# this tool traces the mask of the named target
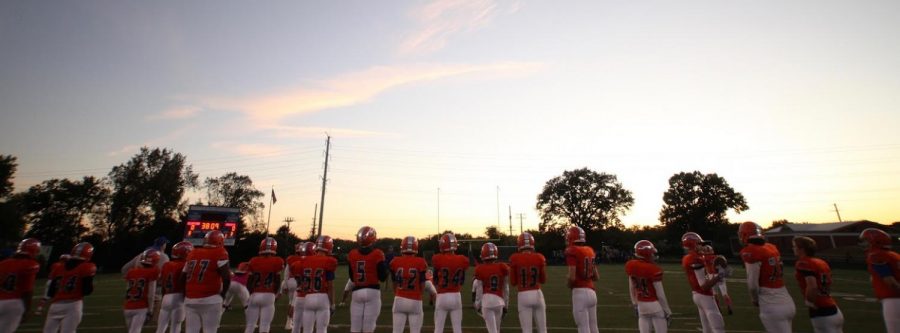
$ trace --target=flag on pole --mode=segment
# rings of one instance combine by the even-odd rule
[[[272,198],[272,204],[275,204],[277,201],[276,196],[274,191],[274,187],[272,190],[271,196]]]

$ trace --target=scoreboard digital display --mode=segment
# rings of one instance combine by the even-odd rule
[[[201,245],[207,232],[215,230],[221,231],[225,236],[225,246],[234,246],[241,221],[240,216],[240,210],[236,208],[208,206],[194,206],[190,206],[185,223],[185,240],[190,242],[195,245]]]

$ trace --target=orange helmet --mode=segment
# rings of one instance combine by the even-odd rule
[[[249,270],[249,262],[240,262],[235,272],[238,273],[247,273]]]
[[[60,262],[64,262],[70,259],[71,257],[71,255],[69,254],[61,254],[59,257],[58,261]]]
[[[707,255],[711,255],[714,254],[714,250],[712,246],[710,245],[702,245],[700,248],[700,249],[699,253]]]
[[[32,259],[36,258],[39,253],[41,248],[41,244],[39,240],[32,238],[26,238],[20,242],[16,250],[16,254],[22,254],[27,256]]]
[[[750,239],[754,239],[756,238],[763,239],[762,231],[761,227],[757,224],[753,222],[743,222],[739,227],[738,235],[739,239],[742,244],[747,244]]]
[[[576,243],[586,243],[586,238],[584,230],[581,227],[573,225],[567,229],[566,237],[567,245],[570,246]]]
[[[407,236],[402,240],[401,245],[401,253],[406,254],[418,254],[418,243],[417,239],[413,236]]]
[[[90,260],[93,254],[94,248],[90,243],[86,242],[82,242],[75,245],[72,250],[70,259],[74,259],[88,261]]]
[[[683,248],[693,251],[697,249],[697,246],[701,244],[703,241],[702,237],[698,234],[694,232],[687,232],[682,236],[681,240]]]
[[[861,244],[867,249],[882,248],[886,249],[890,249],[892,241],[890,235],[884,231],[876,228],[867,228],[861,232],[859,237]]]
[[[490,260],[494,260],[498,258],[498,249],[496,245],[490,242],[483,244],[481,249],[481,253],[480,258],[481,256],[482,261]]]
[[[216,248],[217,247],[223,247],[225,238],[223,233],[218,230],[213,230],[206,233],[203,243],[204,247]]]
[[[140,259],[140,263],[144,265],[152,266],[156,266],[159,261],[161,256],[159,251],[155,249],[147,249],[141,254]]]
[[[453,252],[457,250],[458,244],[457,240],[454,234],[449,232],[442,235],[439,240],[439,248],[440,252]]]
[[[305,256],[310,256],[315,254],[316,250],[316,244],[313,242],[304,242],[303,245],[303,250],[302,255]]]
[[[657,252],[657,250],[653,243],[647,240],[641,240],[636,242],[634,246],[634,253],[635,257],[647,260],[654,258]]]
[[[328,255],[332,254],[333,249],[334,245],[333,240],[330,236],[323,235],[318,237],[315,243],[315,251],[323,252]]]
[[[527,232],[524,232],[518,236],[517,240],[517,244],[518,250],[523,250],[527,249],[534,250],[535,239],[534,239],[533,235]]]
[[[300,243],[295,244],[294,248],[295,250],[295,254],[303,256],[306,255],[305,250],[305,242],[298,242]]]
[[[173,259],[183,259],[187,257],[189,253],[193,250],[193,245],[189,242],[184,241],[177,243],[173,246],[171,251]]]
[[[259,246],[259,254],[273,254],[273,255],[277,253],[277,242],[274,238],[270,237],[266,237],[266,238],[262,240]]]
[[[375,243],[377,239],[377,235],[375,229],[371,227],[367,226],[362,226],[364,227],[360,228],[356,235],[357,242],[360,247],[370,247]]]

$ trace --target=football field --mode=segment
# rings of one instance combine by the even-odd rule
[[[885,332],[879,303],[873,298],[867,272],[863,270],[837,270],[833,272],[834,287],[833,293],[845,317],[844,332]],[[599,265],[600,279],[597,284],[598,298],[598,318],[600,331],[615,332],[637,332],[637,321],[632,312],[628,295],[624,265]],[[95,293],[85,299],[84,317],[77,332],[124,332],[124,319],[121,306],[124,296],[125,286],[116,273],[98,276]],[[670,332],[699,332],[699,321],[685,276],[677,264],[663,264],[665,291],[674,314]],[[543,288],[547,309],[548,327],[551,332],[576,332],[571,310],[571,295],[564,282],[565,267],[548,267],[548,283]],[[763,332],[756,308],[750,304],[744,279],[744,269],[735,269],[735,275],[728,280],[728,289],[734,301],[734,315],[729,315],[723,310],[727,332]],[[808,315],[795,280],[793,267],[785,267],[785,280],[797,307],[797,314],[793,322],[794,332],[812,332]],[[482,319],[471,308],[471,280],[463,294],[464,309],[463,320],[464,332],[486,332]],[[224,314],[219,332],[244,332],[244,315],[238,302]],[[391,330],[391,309],[393,294],[384,290],[382,310],[377,331],[387,332]],[[349,308],[340,306],[331,320],[330,332],[349,332]],[[519,332],[515,292],[511,291],[510,313],[503,319],[503,332]],[[284,332],[286,297],[278,299],[278,306],[272,332]],[[32,317],[30,321],[19,328],[18,332],[40,332],[44,317]],[[426,299],[423,332],[433,332],[433,312]],[[346,267],[340,267],[335,285],[343,286],[347,278]],[[143,332],[155,332],[155,320],[144,328]],[[450,333],[449,320],[445,331]]]

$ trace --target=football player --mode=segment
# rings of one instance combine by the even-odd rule
[[[253,333],[259,321],[259,333],[270,333],[271,323],[274,317],[275,305],[275,300],[281,284],[280,278],[284,268],[284,260],[277,256],[277,241],[271,237],[266,237],[259,245],[259,256],[253,257],[249,263],[247,288],[250,293],[249,305],[245,308],[245,316],[246,322],[245,333]]]
[[[709,241],[704,241],[699,251],[703,260],[707,276],[707,279],[711,279],[714,275],[721,274],[724,276],[730,275],[730,269],[727,264],[727,260],[723,256],[715,254],[714,250]],[[715,295],[721,295],[722,299],[726,306],[729,315],[733,315],[732,302],[729,294],[728,294],[726,281],[722,278],[712,288]]]
[[[90,262],[94,248],[89,242],[77,243],[73,248],[69,258],[63,266],[58,266],[48,275],[51,282],[48,293],[51,297],[51,304],[48,310],[43,333],[70,332],[75,332],[82,318],[83,304],[83,298],[91,294],[94,290],[93,281],[96,271],[96,265]]]
[[[485,321],[486,327],[489,333],[499,333],[500,331],[502,317],[507,313],[508,309],[509,286],[508,282],[509,272],[509,268],[506,264],[498,262],[499,250],[495,244],[488,242],[482,246],[480,256],[483,263],[477,266],[475,270],[475,280],[473,284],[476,288],[476,297],[474,305],[475,309],[482,314]]]
[[[51,298],[48,294],[49,293],[51,280],[48,279],[45,284],[45,287],[43,295],[38,304],[35,310],[35,315],[41,315],[43,311],[46,304]],[[48,272],[51,272],[57,268],[55,267],[60,267],[64,266],[65,262],[70,258],[70,254],[66,253],[60,255],[57,261],[50,265]]]
[[[668,304],[662,284],[663,270],[655,263],[657,251],[653,243],[647,240],[640,240],[634,246],[634,255],[636,259],[629,260],[624,267],[628,277],[630,298],[639,319],[639,329],[641,333],[651,333],[651,326],[655,333],[666,333],[672,312]]]
[[[303,282],[302,263],[307,257],[315,254],[315,243],[311,242],[303,242],[301,247],[297,253],[301,257],[292,262],[290,268],[290,276],[297,288],[292,299],[292,304],[290,317],[292,318],[292,333],[300,333],[303,329],[302,314],[305,297],[307,293],[307,285]]]
[[[128,270],[124,277],[127,282],[126,298],[124,304],[124,314],[126,322],[126,327],[129,333],[140,333],[144,323],[149,321],[153,316],[152,311],[154,305],[156,290],[156,283],[160,276],[160,269],[156,266],[160,259],[160,252],[152,248],[144,251],[140,256],[139,265]]]
[[[568,267],[567,280],[567,285],[572,291],[573,315],[579,333],[598,333],[597,312],[597,297],[593,282],[598,280],[598,271],[594,264],[595,252],[591,247],[585,245],[586,239],[584,230],[577,226],[570,226],[566,232],[567,247],[565,251],[566,263]]]
[[[193,245],[189,242],[183,241],[176,244],[172,247],[171,261],[164,263],[159,281],[162,288],[162,299],[159,311],[156,333],[165,333],[167,327],[171,327],[170,333],[180,333],[182,328],[182,323],[185,321],[183,271],[186,257],[193,249]]]
[[[682,246],[686,253],[682,260],[682,268],[684,269],[687,279],[692,291],[692,300],[697,307],[702,328],[704,333],[720,333],[725,332],[723,318],[719,308],[716,303],[712,287],[726,277],[718,274],[707,275],[703,255],[700,253],[703,240],[699,234],[692,232],[687,232],[681,238]]]
[[[153,249],[158,251],[160,255],[160,259],[157,265],[161,272],[161,270],[163,265],[170,260],[169,256],[165,253],[167,245],[169,241],[166,236],[160,236],[154,240],[153,245],[149,246],[145,250]],[[126,275],[128,271],[135,267],[140,267],[142,263],[140,263],[143,252],[141,252],[134,257],[121,268],[122,275]]]
[[[795,277],[804,296],[805,302],[809,309],[809,313],[813,328],[815,333],[841,333],[842,329],[844,318],[834,299],[830,295],[830,291],[832,282],[830,266],[823,260],[815,257],[817,247],[815,241],[808,237],[795,237],[792,242],[793,246],[793,251],[797,259],[795,263]]]
[[[518,291],[517,296],[518,317],[523,332],[532,332],[533,323],[536,323],[538,333],[547,333],[546,318],[546,307],[541,285],[546,283],[546,261],[543,255],[534,251],[535,240],[532,234],[526,232],[519,235],[517,241],[518,253],[513,254],[510,258],[510,284],[516,286]]]
[[[866,260],[875,296],[879,299],[882,304],[884,318],[888,333],[900,333],[900,255],[891,250],[892,241],[890,236],[884,231],[874,228],[869,228],[862,231],[859,238],[866,251]]]
[[[792,320],[796,311],[794,303],[790,295],[785,288],[783,278],[783,266],[778,248],[771,244],[766,242],[759,225],[753,222],[744,222],[739,227],[739,238],[744,247],[740,252],[743,261],[747,272],[747,283],[753,305],[759,307],[760,312],[759,316],[767,332],[774,333],[788,333],[792,331]]]
[[[281,294],[289,295],[288,300],[288,309],[286,319],[285,330],[292,330],[293,324],[293,320],[294,306],[293,308],[294,297],[297,287],[296,279],[292,278],[290,270],[291,265],[295,262],[302,259],[304,255],[303,251],[305,250],[304,246],[305,242],[296,243],[294,250],[296,251],[285,259],[285,267],[282,276]]]
[[[374,331],[381,307],[380,283],[387,279],[387,269],[384,252],[373,247],[377,237],[375,229],[368,226],[363,226],[356,235],[358,248],[351,250],[348,255],[349,278],[353,282],[350,310],[351,318],[350,332],[359,332],[370,333]]]
[[[229,255],[224,248],[224,234],[220,231],[214,230],[209,232],[204,236],[203,247],[195,249],[188,254],[184,268],[185,289],[186,327],[186,333],[199,333],[202,327],[203,333],[215,333],[218,329],[223,311],[222,312],[223,301],[230,285]]]
[[[230,279],[231,281],[223,303],[223,311],[227,311],[231,309],[231,304],[235,297],[241,302],[241,309],[245,309],[249,304],[250,295],[247,286],[249,275],[248,273],[249,269],[249,262],[240,262],[237,268],[231,275]]]
[[[331,315],[335,309],[333,282],[337,265],[337,259],[331,256],[334,245],[331,237],[323,235],[318,237],[315,243],[315,255],[308,256],[300,262],[300,266],[302,274],[302,281],[300,285],[306,289],[307,293],[304,300],[303,309],[303,333],[310,332],[326,333]]]
[[[393,259],[390,265],[395,297],[392,309],[393,317],[393,333],[403,333],[408,318],[411,333],[417,333],[421,332],[423,321],[422,295],[427,267],[426,261],[422,258],[417,256],[418,250],[418,240],[412,236],[406,236],[401,243],[401,256]]]
[[[465,256],[454,253],[459,245],[453,233],[444,233],[439,240],[439,254],[435,254],[432,258],[432,265],[436,275],[435,281],[437,294],[434,315],[435,333],[443,333],[446,316],[450,315],[451,323],[454,333],[462,333],[462,307],[460,290],[465,281],[466,272],[469,266],[469,259]]]
[[[40,252],[41,243],[37,239],[27,238],[20,242],[14,255],[7,259],[0,261],[0,332],[5,333],[15,332],[21,322],[25,322],[29,316],[31,303],[36,276],[40,268],[40,264],[35,259]]]

